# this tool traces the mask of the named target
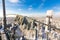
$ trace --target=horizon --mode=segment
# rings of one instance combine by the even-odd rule
[[[40,18],[48,16],[47,15],[46,13],[45,15],[39,14],[6,14],[6,17],[16,17],[16,15],[20,15],[30,17],[36,17]],[[58,16],[54,15],[53,16],[53,17],[60,18],[60,16],[56,15]],[[3,17],[3,15],[0,15],[0,17]]]

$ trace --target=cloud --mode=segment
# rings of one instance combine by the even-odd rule
[[[30,5],[28,9],[28,10],[32,10],[32,5]]]
[[[0,6],[2,6],[2,3],[0,3]]]
[[[10,14],[14,14],[12,11],[8,10],[6,12],[6,17],[16,17],[14,15],[10,15]],[[3,17],[3,10],[0,10],[0,17]],[[8,14],[9,14],[9,15],[8,16]]]
[[[32,7],[31,7],[29,8],[28,9],[28,10],[32,10]]]
[[[56,17],[60,17],[60,12],[57,12],[53,15]]]
[[[42,8],[43,7],[45,2],[46,2],[46,0],[42,0],[42,2],[39,7],[40,8]]]
[[[42,8],[44,4],[45,3],[41,3],[39,7],[40,8]]]
[[[20,11],[22,11],[22,9],[17,9]]]
[[[12,10],[6,10],[6,14],[18,14],[19,12]]]
[[[11,10],[6,10],[6,14],[18,14],[18,12]],[[4,10],[0,9],[0,17],[3,17],[3,11]]]
[[[0,17],[4,16],[3,15],[3,11],[4,10],[0,9]]]
[[[60,6],[55,6],[51,8],[55,11],[54,14],[55,17],[60,17]]]
[[[55,10],[60,10],[60,6],[56,6],[52,8]]]
[[[0,8],[2,8],[2,1],[0,0]]]
[[[36,14],[31,14],[28,16],[35,17],[45,17],[47,15],[44,14],[43,16],[43,13],[34,13]]]
[[[9,0],[9,2],[14,3],[16,3],[20,1],[18,0]]]

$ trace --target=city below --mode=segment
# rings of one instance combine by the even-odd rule
[[[0,40],[60,40],[60,19],[56,17],[55,19],[53,15],[52,16],[52,11],[50,9],[48,12],[47,10],[47,13],[46,17],[31,17],[19,15],[14,15],[10,14],[10,15],[6,17],[6,24],[7,22],[6,27],[6,31],[4,28],[3,22],[3,18],[1,16],[0,21]]]

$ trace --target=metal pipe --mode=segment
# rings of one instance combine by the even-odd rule
[[[5,0],[2,0],[3,10],[3,18],[4,30],[6,29],[6,15],[5,4]]]
[[[36,31],[36,39],[34,40],[37,40],[37,28]]]

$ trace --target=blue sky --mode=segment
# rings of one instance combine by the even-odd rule
[[[45,14],[47,10],[53,10],[55,13],[56,15],[57,13],[60,14],[59,10],[60,12],[60,0],[5,0],[6,8],[6,13],[8,14],[12,13],[10,14]],[[1,11],[2,9],[2,0],[0,0],[0,12],[3,12]]]

